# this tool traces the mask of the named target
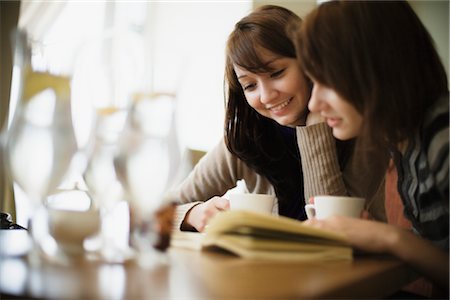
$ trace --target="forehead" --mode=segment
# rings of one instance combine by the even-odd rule
[[[258,48],[258,57],[262,64],[259,68],[259,69],[265,71],[263,72],[267,72],[271,71],[271,66],[279,61],[283,58],[279,55],[277,55],[265,49],[260,48],[259,50]],[[240,64],[233,63],[233,67],[235,71],[238,76],[241,74],[248,73],[252,73],[256,74],[256,72],[248,70],[245,68],[239,65]]]
[[[257,47],[256,49],[259,57],[261,60],[262,61],[266,62],[272,60],[277,59],[275,58],[280,58],[280,55],[273,53],[273,52],[261,47]]]
[[[271,72],[272,70],[271,64],[276,60],[282,57],[278,54],[276,54],[264,48],[260,47],[256,47],[252,49],[255,51],[250,51],[244,52],[239,55],[235,55],[231,60],[234,70],[237,66],[242,71],[246,71],[254,73],[262,73]]]

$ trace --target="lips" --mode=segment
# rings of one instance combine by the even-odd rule
[[[268,107],[267,109],[273,112],[277,112],[282,110],[284,108],[291,102],[293,98],[292,97],[287,100],[281,103],[271,107]]]
[[[341,119],[337,118],[326,118],[326,123],[327,121],[328,126],[333,127],[334,127],[338,126],[341,121]]]

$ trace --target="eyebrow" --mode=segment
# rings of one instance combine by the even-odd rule
[[[280,57],[276,57],[264,63],[264,66],[267,66],[280,59]],[[242,78],[247,77],[247,76],[248,75],[244,74],[237,77],[238,80]],[[245,69],[244,67],[243,69]]]

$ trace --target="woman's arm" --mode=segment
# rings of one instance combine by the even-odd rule
[[[345,235],[352,246],[363,251],[373,253],[390,253],[414,267],[418,271],[448,292],[449,286],[449,257],[448,253],[435,246],[428,241],[418,236],[407,230],[387,224],[379,222],[338,216],[334,216],[324,220],[307,220],[305,224],[324,229],[336,231]]]
[[[227,208],[228,201],[220,197],[230,189],[235,187],[238,180],[244,179],[249,192],[274,194],[274,190],[267,179],[257,174],[238,158],[229,152],[223,140],[221,140],[217,146],[210,151],[202,158],[183,182],[166,195],[166,201],[173,202],[178,204],[175,214],[174,228],[184,230],[193,230],[202,231],[204,227],[212,216],[219,211]]]
[[[390,253],[398,257],[414,267],[423,274],[442,288],[447,294],[449,291],[449,257],[448,252],[445,252],[441,249],[433,245],[425,239],[423,239],[409,231],[401,230],[398,237],[390,247]]]
[[[215,196],[221,196],[228,190],[232,188],[236,185],[237,177],[237,163],[236,159],[227,149],[223,140],[216,146],[203,156],[194,168],[184,180],[177,186],[168,192],[164,200],[178,204],[175,214],[174,227],[178,229],[189,230],[195,230],[192,225],[186,223],[186,216],[195,208]]]
[[[309,125],[307,119],[307,126],[301,126],[297,127],[297,135],[298,145],[301,157],[304,182],[304,196],[307,201],[312,197],[318,195],[347,195],[361,197],[367,199],[366,208],[375,220],[386,221],[384,206],[385,194],[384,185],[385,176],[388,163],[388,154],[385,158],[378,153],[376,157],[373,154],[360,151],[349,156],[348,160],[343,170],[341,170],[338,158],[335,139],[332,134],[332,130],[327,124],[322,122]]]
[[[296,128],[298,145],[300,153],[303,172],[304,184],[304,196],[307,201],[312,197],[318,195],[346,195],[347,191],[340,168],[337,155],[335,141],[330,128],[326,123],[319,123],[307,126],[300,126]]]

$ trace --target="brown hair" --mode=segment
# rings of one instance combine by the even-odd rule
[[[286,32],[287,27],[294,22],[299,23],[301,19],[291,11],[282,7],[267,5],[261,7],[239,21],[230,35],[228,39],[226,49],[225,84],[226,109],[225,128],[228,145],[232,151],[244,138],[245,140],[248,131],[259,123],[260,116],[253,108],[249,106],[244,95],[244,92],[237,78],[232,64],[236,64],[249,71],[257,73],[268,72],[272,71],[261,59],[259,53],[261,49],[265,49],[275,54],[285,57],[295,58],[296,56],[294,45]],[[249,126],[243,128],[242,123]]]
[[[274,121],[259,114],[247,103],[243,90],[234,71],[233,64],[236,64],[252,72],[259,73],[272,71],[261,59],[259,55],[261,49],[267,50],[277,55],[294,58],[296,57],[294,45],[285,31],[291,22],[300,22],[300,18],[292,12],[282,7],[267,5],[257,9],[239,21],[228,39],[226,50],[225,88],[226,105],[225,128],[225,139],[228,149],[258,173],[266,177],[274,187],[279,201],[279,214],[296,218],[303,218],[303,204],[297,197],[303,198],[303,191],[302,176],[298,150],[294,137],[288,143],[283,135],[283,127]]]
[[[432,39],[426,29],[408,3],[404,1],[330,1],[322,4],[309,14],[296,34],[295,43],[301,66],[312,78],[334,89],[363,115],[364,121],[361,137],[363,145],[395,145],[406,139],[411,139],[423,121],[424,113],[439,97],[448,92],[447,77],[444,68],[434,47]]]

